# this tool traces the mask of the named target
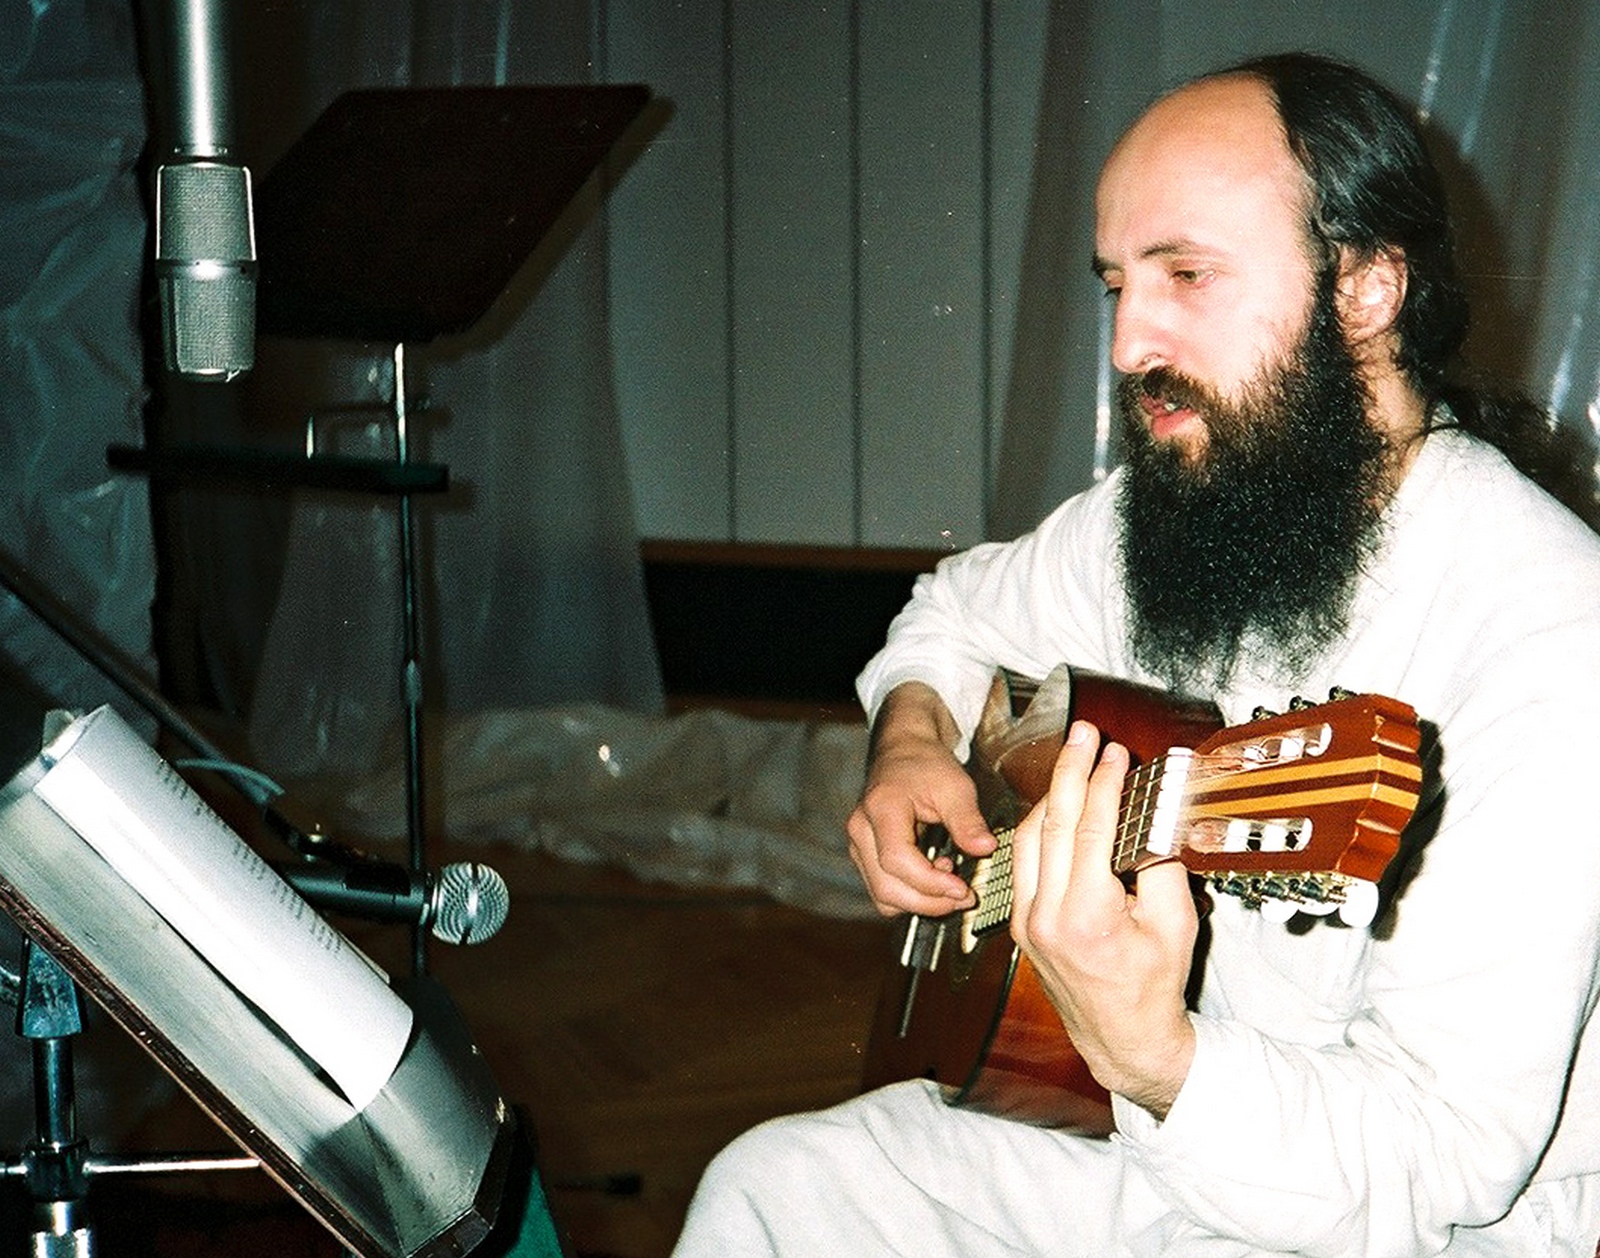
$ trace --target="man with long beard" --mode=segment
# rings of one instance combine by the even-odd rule
[[[963,764],[996,667],[1039,678],[1060,662],[1211,697],[1230,725],[1336,686],[1394,696],[1416,708],[1429,731],[1422,799],[1368,926],[1217,896],[1200,960],[1198,911],[1180,863],[1151,864],[1128,886],[1112,872],[1112,843],[1128,752],[1081,721],[1069,728],[1048,792],[1014,834],[1011,930],[1086,1065],[1112,1095],[1118,1135],[1094,1140],[954,1107],[924,1080],[890,1086],[826,1112],[773,1121],[738,1140],[711,1165],[691,1208],[679,1254],[1129,1255],[1592,1256],[1600,1229],[1600,1030],[1588,1029],[1600,985],[1600,543],[1488,442],[1514,431],[1513,412],[1451,381],[1467,321],[1437,177],[1405,109],[1361,73],[1314,57],[1263,58],[1186,86],[1159,101],[1122,137],[1098,184],[1095,270],[1117,302],[1111,360],[1119,371],[1128,463],[1014,543],[978,546],[923,580],[859,683],[874,729],[865,792],[849,823],[852,854],[882,911],[936,917],[973,902],[948,858],[924,855],[918,832],[937,822],[968,855],[994,849]]]
[[[1346,601],[1375,534],[1384,487],[1387,445],[1367,419],[1367,395],[1340,331],[1331,275],[1318,277],[1306,332],[1283,362],[1270,363],[1233,403],[1164,366],[1124,377],[1117,391],[1127,460],[1121,532],[1136,654],[1148,669],[1182,691],[1224,685],[1250,633],[1289,664],[1309,664],[1343,626]],[[1198,454],[1152,435],[1152,424],[1181,411],[1204,416],[1205,448]]]

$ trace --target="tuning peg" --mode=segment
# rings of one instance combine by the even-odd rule
[[[1298,898],[1281,898],[1268,895],[1262,898],[1258,908],[1263,917],[1270,922],[1281,924],[1289,920],[1299,912],[1318,917],[1326,917],[1341,909],[1341,905],[1333,902]]]
[[[1356,692],[1340,686],[1333,686],[1329,692],[1329,700],[1336,702],[1354,697]]]
[[[1280,714],[1262,705],[1259,705],[1252,710],[1251,717],[1251,721],[1259,721],[1269,719]]]
[[[1290,699],[1289,708],[1290,711],[1299,711],[1316,705],[1312,701],[1302,696],[1296,695]]]
[[[1301,907],[1295,902],[1268,896],[1262,899],[1257,908],[1264,919],[1275,924],[1283,924],[1290,920]]]
[[[1365,879],[1352,879],[1346,889],[1345,897],[1339,907],[1339,918],[1345,925],[1359,929],[1370,926],[1376,915],[1379,904],[1377,885]]]

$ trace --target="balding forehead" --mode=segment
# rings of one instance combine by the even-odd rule
[[[1105,213],[1108,198],[1126,191],[1136,171],[1147,189],[1154,173],[1156,186],[1175,190],[1179,183],[1214,186],[1218,193],[1227,188],[1253,187],[1293,206],[1302,223],[1312,192],[1311,181],[1291,151],[1273,92],[1263,80],[1249,74],[1231,74],[1194,82],[1158,100],[1125,134],[1105,163],[1097,193],[1097,211]]]
[[[1125,149],[1140,150],[1181,136],[1253,154],[1264,160],[1293,159],[1275,99],[1267,83],[1254,75],[1234,73],[1196,81],[1173,91],[1156,102],[1131,126],[1112,153],[1112,161]]]

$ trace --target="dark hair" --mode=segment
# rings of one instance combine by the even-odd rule
[[[1290,148],[1310,180],[1312,192],[1307,225],[1313,241],[1325,251],[1324,262],[1336,262],[1338,249],[1347,248],[1360,258],[1372,258],[1391,250],[1404,256],[1408,287],[1396,325],[1399,367],[1428,401],[1435,400],[1466,336],[1470,311],[1455,259],[1454,233],[1442,184],[1411,112],[1396,95],[1353,67],[1312,54],[1288,53],[1254,58],[1222,73],[1255,76],[1271,90]]]
[[[1396,95],[1356,68],[1321,56],[1295,52],[1255,57],[1209,77],[1251,75],[1265,84],[1273,96],[1290,148],[1312,185],[1306,229],[1329,266],[1343,247],[1366,259],[1394,250],[1406,260],[1407,290],[1396,323],[1397,363],[1428,406],[1433,427],[1456,426],[1498,447],[1522,470],[1594,524],[1596,508],[1593,483],[1570,439],[1541,407],[1517,390],[1470,379],[1459,356],[1469,327],[1469,305],[1455,257],[1455,235],[1442,182],[1413,111]],[[1454,421],[1434,413],[1440,401],[1447,406]]]

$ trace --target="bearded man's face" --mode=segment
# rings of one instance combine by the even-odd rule
[[[1164,366],[1122,377],[1117,394],[1128,466],[1121,505],[1121,532],[1135,659],[1172,685],[1191,689],[1223,686],[1246,649],[1270,651],[1274,663],[1298,672],[1344,630],[1354,583],[1377,531],[1385,446],[1368,419],[1368,395],[1339,328],[1331,272],[1319,276],[1302,336],[1286,351],[1263,363],[1255,377],[1228,398]],[[1151,415],[1169,406],[1199,415],[1206,433],[1202,444],[1152,437]]]

